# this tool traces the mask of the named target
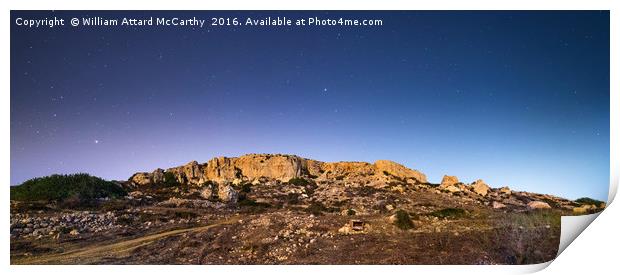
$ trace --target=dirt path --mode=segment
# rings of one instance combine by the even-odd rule
[[[25,265],[34,264],[94,264],[98,262],[103,258],[128,256],[136,248],[147,245],[156,241],[171,236],[191,232],[198,232],[207,230],[217,226],[234,223],[238,220],[237,216],[229,219],[209,225],[190,228],[179,229],[148,235],[133,239],[125,240],[115,243],[103,245],[99,244],[93,244],[80,248],[57,254],[35,256],[16,259],[11,259],[11,264]]]

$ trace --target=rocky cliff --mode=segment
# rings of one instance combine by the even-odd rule
[[[387,178],[394,178],[411,183],[426,183],[427,179],[423,173],[408,168],[400,164],[386,160],[378,160],[374,164],[363,162],[324,162],[308,159],[293,155],[271,154],[250,154],[237,157],[218,157],[201,164],[195,161],[190,162],[185,165],[166,169],[157,169],[152,172],[142,172],[134,174],[128,181],[138,185],[143,185],[164,182],[167,175],[172,176],[180,183],[200,186],[207,182],[235,182],[248,181],[256,183],[266,181],[274,180],[286,182],[293,178],[303,177],[316,179],[335,180],[344,180],[371,183],[375,181],[383,181]]]

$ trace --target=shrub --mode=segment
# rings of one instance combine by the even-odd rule
[[[395,215],[396,215],[395,225],[402,230],[408,230],[413,228],[414,226],[412,221],[409,215],[406,211],[402,210],[398,210]]]
[[[124,210],[131,206],[130,204],[123,200],[118,200],[114,199],[101,203],[100,207],[103,212],[114,211]]]
[[[432,216],[440,218],[458,218],[463,217],[467,215],[467,211],[457,208],[446,208],[444,209],[435,211],[430,214]]]
[[[335,212],[340,210],[337,208],[329,207],[329,208],[324,206],[322,203],[318,202],[312,202],[305,210],[310,213],[316,216],[322,215],[323,212]]]
[[[241,207],[245,207],[246,211],[254,213],[258,213],[262,212],[271,207],[271,205],[267,203],[263,202],[257,202],[253,200],[249,199],[245,198],[247,199],[240,200],[237,204]]]
[[[106,197],[113,198],[121,197],[126,195],[125,191],[121,186],[114,182],[104,180],[98,177],[90,176],[89,174],[81,173],[80,174],[60,175],[56,174],[49,176],[31,179],[26,181],[20,185],[10,187],[10,196],[11,200],[26,201],[61,201],[68,199],[83,201]]]
[[[352,209],[348,209],[347,211],[347,215],[350,216],[356,215],[356,211]]]
[[[241,185],[241,190],[239,191],[246,193],[250,193],[251,191],[252,184],[248,183]]]
[[[286,203],[291,204],[298,204],[300,202],[299,199],[299,195],[298,195],[294,193],[288,193],[285,198]]]
[[[174,212],[174,218],[186,219],[190,219],[195,218],[198,216],[197,214],[193,212],[183,211],[178,211]]]
[[[164,171],[164,179],[162,184],[160,184],[164,187],[171,187],[176,186],[180,184],[177,179],[174,173],[166,171],[165,173]]]
[[[288,183],[297,186],[305,186],[309,184],[310,184],[310,182],[303,178],[293,178],[289,180]]]
[[[249,199],[243,199],[245,200],[240,200],[238,203],[239,206],[247,206],[258,207],[262,207],[267,208],[271,206],[270,204],[262,202],[257,202],[253,200]]]
[[[584,197],[578,199],[574,201],[583,205],[589,204],[594,205],[598,207],[601,207],[602,203],[603,204],[605,203],[602,201],[597,200],[588,197]]]

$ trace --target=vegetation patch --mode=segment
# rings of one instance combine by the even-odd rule
[[[601,201],[586,197],[584,197],[576,200],[574,201],[576,202],[583,205],[594,205],[598,207],[601,207],[604,203],[605,202]]]
[[[186,219],[192,219],[197,217],[198,216],[196,213],[187,211],[176,211],[174,212],[174,216],[175,218]]]
[[[262,212],[266,210],[271,207],[272,207],[269,203],[261,202],[257,202],[253,200],[246,198],[238,202],[238,206],[243,207],[246,211],[254,213],[257,213]]]
[[[396,216],[395,225],[402,230],[406,230],[413,229],[414,225],[409,215],[406,211],[399,209],[400,210],[396,211]]]
[[[112,181],[107,181],[100,178],[84,173],[79,174],[63,175],[56,174],[49,176],[31,179],[17,186],[10,187],[10,196],[11,200],[26,201],[62,201],[69,198],[76,199],[80,201],[90,200],[98,198],[118,198],[126,195],[125,190],[119,185]]]
[[[297,186],[305,186],[310,184],[311,183],[307,180],[303,178],[293,178],[289,180],[288,183]]]
[[[324,211],[325,212],[329,212],[330,213],[337,212],[340,210],[337,208],[324,206],[322,203],[318,202],[312,202],[305,210],[305,211],[312,214],[316,216],[322,215]]]
[[[432,216],[440,218],[446,218],[450,219],[455,218],[460,218],[464,217],[468,214],[466,210],[458,208],[447,208],[439,210],[430,213],[431,217]]]

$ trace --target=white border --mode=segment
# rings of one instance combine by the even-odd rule
[[[51,1],[37,0],[35,1],[2,1],[3,11],[0,16],[4,25],[0,34],[4,37],[10,37],[10,10],[63,10],[233,10],[611,10],[611,79],[610,172],[610,180],[609,203],[614,199],[620,174],[618,158],[620,154],[619,140],[620,116],[618,105],[620,101],[620,92],[618,82],[619,62],[617,53],[612,49],[619,49],[618,34],[620,20],[618,14],[618,1],[608,0],[600,0],[578,1],[574,0],[554,1],[527,0],[515,1],[480,0],[412,1],[399,0],[395,1],[373,1],[359,0],[354,2],[350,1],[317,0],[300,3],[293,1],[272,0],[262,1],[225,1],[220,2],[192,1],[118,1],[96,2],[64,0]],[[146,272],[156,274],[161,274],[183,270],[187,272],[207,272],[221,274],[232,272],[251,272],[255,274],[284,274],[293,272],[299,274],[316,274],[324,271],[354,274],[367,274],[383,272],[398,273],[409,273],[414,270],[420,272],[473,274],[488,273],[511,273],[534,272],[547,266],[547,264],[528,266],[306,266],[302,268],[291,266],[278,267],[264,266],[124,266],[62,266],[51,268],[43,266],[9,266],[10,260],[8,252],[3,260],[10,273],[37,273],[54,274],[81,273],[88,272],[97,274]],[[7,131],[1,136],[2,144],[1,172],[8,188],[10,180],[10,134],[10,61],[9,39],[3,39],[2,47],[3,59],[2,73],[0,77],[3,91],[0,96],[1,127]],[[569,266],[564,269],[558,267],[553,270],[561,272],[571,271],[571,265],[579,265],[579,253],[589,253],[584,251],[575,251],[572,255],[569,247],[561,257],[574,257],[575,261],[561,261]],[[5,230],[9,227],[9,211],[7,207],[2,213],[2,220]],[[9,246],[9,234],[5,234],[1,241],[6,250]],[[3,201],[8,205],[8,192],[2,192]],[[612,236],[599,236],[601,240]],[[618,251],[617,246],[608,249]],[[592,234],[597,233],[585,231]]]

